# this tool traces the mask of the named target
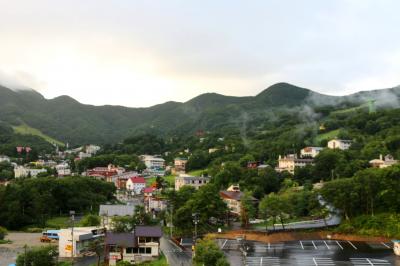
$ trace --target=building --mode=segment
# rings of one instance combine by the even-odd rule
[[[64,163],[59,164],[55,166],[56,172],[57,170],[57,174],[59,177],[66,176],[72,175],[71,174],[71,170],[69,166],[69,164],[64,162]]]
[[[165,160],[159,156],[145,155],[141,155],[140,158],[146,166],[146,168],[151,169],[164,169],[165,167]]]
[[[0,164],[2,162],[6,162],[10,163],[11,161],[9,157],[5,155],[0,155]]]
[[[108,176],[106,179],[107,182],[113,182],[117,189],[124,190],[126,189],[126,184],[127,182],[130,178],[139,177],[139,174],[135,171],[128,171],[130,172],[126,172],[116,175]]]
[[[15,178],[28,177],[28,176],[32,177],[36,177],[39,173],[44,173],[48,171],[44,168],[38,169],[27,168],[23,166],[17,166],[15,167],[14,168],[14,174]]]
[[[59,257],[72,257],[72,252],[74,257],[79,257],[84,256],[90,252],[89,247],[90,247],[90,243],[97,239],[101,240],[103,243],[104,236],[104,232],[105,232],[104,228],[98,227],[73,227],[73,234],[71,228],[61,229],[59,233],[59,248],[58,246],[59,253]]]
[[[147,187],[143,190],[144,194],[144,205],[146,213],[152,212],[153,213],[161,211],[167,208],[167,201],[159,197],[158,196],[155,192],[157,191],[157,189],[153,187]]]
[[[313,159],[301,158],[297,158],[297,154],[290,154],[288,155],[283,157],[279,156],[278,162],[278,166],[274,169],[277,170],[275,171],[282,172],[286,171],[294,175],[294,171],[296,167],[300,167],[298,168],[304,167],[308,165],[312,165],[314,164],[314,160]]]
[[[125,169],[121,167],[117,167],[111,164],[110,164],[106,167],[96,167],[92,169],[88,170],[87,170],[86,174],[87,176],[98,177],[103,177],[104,180],[109,180],[109,177],[115,176],[121,174],[125,172]]]
[[[100,205],[99,214],[101,218],[102,222],[101,224],[109,230],[112,226],[112,219],[115,217],[132,216],[134,213],[135,209],[135,205]]]
[[[144,178],[142,177],[131,177],[133,178],[129,178],[126,183],[126,190],[134,193],[135,194],[141,194],[146,186],[146,182]]]
[[[94,155],[101,149],[100,146],[97,146],[95,145],[90,144],[85,146],[85,150],[87,154],[91,154]]]
[[[395,160],[392,155],[389,154],[384,157],[381,154],[379,159],[376,159],[372,160],[369,162],[372,167],[377,168],[384,168],[389,167],[393,165],[398,163],[398,160]]]
[[[302,149],[301,149],[300,153],[300,157],[303,158],[314,158],[325,148],[321,147],[306,147]]]
[[[89,158],[93,155],[92,154],[84,152],[79,152],[78,156],[80,160],[87,158]]]
[[[216,152],[220,149],[216,148],[210,148],[208,151],[209,154]]]
[[[191,186],[195,188],[195,189],[199,189],[202,186],[210,182],[210,178],[208,177],[204,177],[202,176],[198,177],[186,175],[181,174],[180,176],[175,178],[175,190],[177,190],[177,191],[183,186]]]
[[[327,147],[331,149],[335,149],[346,150],[351,146],[352,142],[351,140],[331,139],[333,140],[328,141]]]
[[[177,173],[181,172],[185,173],[186,165],[186,164],[188,160],[187,158],[175,158],[174,162],[175,172]]]
[[[160,239],[162,236],[162,231],[160,226],[137,226],[132,233],[107,233],[105,240],[105,265],[116,265],[120,261],[126,261],[130,263],[134,263],[151,260],[158,257],[160,254]]]
[[[226,203],[231,214],[236,215],[234,216],[239,216],[241,212],[241,200],[244,195],[244,193],[240,191],[240,189],[238,185],[232,185],[225,191],[220,191],[220,196],[225,203]],[[255,198],[251,197],[251,198],[255,203],[256,199]]]

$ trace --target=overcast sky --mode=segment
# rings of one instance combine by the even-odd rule
[[[137,0],[57,0],[0,0],[0,84],[16,87],[23,85],[36,89],[47,98],[68,95],[84,103],[99,105],[114,104],[137,107],[148,106],[171,100],[185,101],[204,92],[216,92],[228,95],[255,95],[272,84],[283,81],[312,89],[322,93],[341,95],[357,91],[392,87],[400,84],[400,0],[324,0],[306,1],[265,0],[255,1],[213,0],[207,1]]]

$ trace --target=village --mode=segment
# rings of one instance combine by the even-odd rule
[[[77,265],[86,258],[96,256],[96,248],[102,250],[97,253],[99,260],[104,261],[105,265],[115,265],[121,261],[133,263],[159,259],[160,254],[167,254],[167,259],[173,260],[175,255],[171,250],[180,250],[186,257],[186,261],[190,261],[196,248],[197,232],[195,232],[198,221],[194,218],[193,236],[180,237],[174,235],[174,225],[172,220],[161,219],[159,225],[146,225],[142,222],[127,231],[123,232],[117,228],[122,219],[135,216],[139,212],[143,212],[151,217],[155,218],[162,214],[172,212],[172,205],[162,192],[166,190],[180,191],[184,187],[192,187],[195,191],[211,182],[212,177],[204,174],[196,175],[186,172],[187,157],[176,157],[171,165],[167,165],[162,155],[142,155],[138,157],[145,168],[139,171],[126,170],[125,166],[109,164],[104,166],[87,169],[81,173],[73,171],[67,158],[73,156],[75,163],[83,159],[92,157],[101,151],[101,147],[94,145],[86,145],[75,149],[59,151],[57,147],[55,153],[44,158],[22,165],[18,164],[18,160],[12,159],[4,155],[0,156],[0,163],[7,163],[12,165],[15,179],[3,181],[2,185],[6,186],[15,180],[23,180],[27,178],[39,178],[50,173],[59,179],[68,176],[86,176],[101,181],[113,184],[116,189],[115,196],[119,204],[104,204],[97,206],[98,211],[97,216],[100,220],[97,226],[74,226],[75,222],[83,217],[70,210],[69,217],[70,225],[66,228],[49,228],[43,231],[40,237],[41,242],[54,244],[58,246],[59,261],[77,261]],[[352,140],[333,139],[327,142],[327,147],[304,147],[298,153],[279,155],[276,166],[274,170],[278,173],[286,172],[292,174],[298,169],[314,164],[315,157],[324,149],[348,150],[352,144]],[[239,184],[232,184],[224,190],[219,191],[219,196],[226,205],[229,211],[229,218],[236,226],[240,226],[238,222],[243,213],[242,201],[246,194],[240,190]],[[385,168],[399,163],[390,155],[378,157],[369,162],[371,168]],[[248,161],[246,165],[248,169],[260,170],[272,167],[260,161]],[[32,150],[28,147],[16,147],[18,153],[24,151],[26,155]],[[325,184],[321,181],[313,184],[315,188],[320,188]],[[251,196],[250,200],[254,206],[258,204],[257,199]],[[249,223],[259,223],[265,221],[258,218]],[[218,148],[209,148],[208,153],[216,152]],[[168,173],[169,182],[164,179]],[[190,156],[188,149],[185,154]],[[217,228],[220,233],[222,228]],[[192,213],[194,217],[198,214]]]

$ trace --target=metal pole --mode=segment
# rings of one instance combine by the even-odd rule
[[[170,238],[172,238],[173,234],[173,207],[171,203],[170,210]]]
[[[71,234],[71,265],[73,266],[74,264],[74,219],[75,211],[70,211],[71,219],[72,223]]]

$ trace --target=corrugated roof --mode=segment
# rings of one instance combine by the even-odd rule
[[[146,183],[145,179],[142,177],[131,177],[130,179],[132,183]]]
[[[106,245],[116,245],[126,247],[133,247],[137,246],[137,241],[134,233],[107,233],[106,236],[105,241]]]
[[[100,205],[99,215],[102,216],[102,215],[113,216],[129,216],[134,214],[135,205]]]
[[[139,237],[162,237],[162,232],[161,227],[157,226],[136,226],[135,231],[135,235]]]

